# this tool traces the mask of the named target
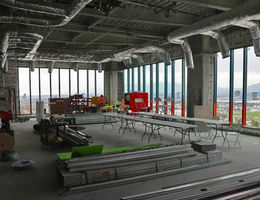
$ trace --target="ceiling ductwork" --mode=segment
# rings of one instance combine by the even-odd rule
[[[56,27],[63,26],[70,22],[84,7],[92,1],[93,0],[75,0],[77,1],[73,1],[73,2],[65,12],[65,16],[64,16],[60,19],[51,20],[47,20],[36,18],[28,17],[8,16],[0,16],[0,23],[9,23],[27,25],[32,26],[51,27]],[[23,5],[21,1],[18,7],[18,4],[17,7],[21,9],[25,9],[27,3],[23,3],[26,5]],[[10,3],[10,1],[5,1],[5,3],[8,3],[12,5],[16,3]],[[30,4],[31,8],[27,8],[32,10],[32,6],[34,9],[34,5]],[[41,12],[36,7],[34,11],[39,12]],[[50,10],[50,8],[48,8],[48,13]],[[40,8],[44,9],[43,7]]]
[[[230,55],[230,49],[228,44],[223,34],[219,31],[209,31],[205,33],[203,33],[203,35],[207,35],[217,40],[218,45],[223,58],[229,57]]]
[[[44,14],[48,14],[58,16],[65,16],[65,10],[63,9],[56,8],[48,6],[38,4],[38,3],[35,4],[27,2],[20,1],[14,0],[1,0],[0,3],[0,5],[3,5],[12,8],[28,11],[38,13]]]
[[[254,49],[256,56],[260,56],[260,32],[259,23],[250,21],[243,21],[243,22],[236,24],[236,25],[246,28],[248,28],[250,31],[252,38]]]
[[[6,33],[1,33],[0,36],[0,62],[1,66],[0,66],[2,70],[4,69],[6,60],[7,60],[7,51],[9,44],[9,39],[10,33],[8,32],[4,32]]]
[[[242,4],[242,5],[235,8],[231,10],[208,18],[194,23],[191,25],[180,28],[173,32],[168,35],[168,41],[172,43],[178,43],[179,40],[195,35],[208,33],[224,27],[232,25],[236,25],[244,22],[248,22],[252,20],[260,20],[260,0],[249,0]],[[227,50],[228,46],[223,35],[218,33],[213,35],[213,37],[217,38],[218,44],[221,51],[223,57],[227,57]],[[189,45],[187,42],[182,44],[182,46],[187,64],[188,67],[188,61],[191,68],[195,67],[194,66],[192,53]],[[253,42],[255,49],[259,50],[259,34]],[[251,29],[257,32],[255,27]],[[255,55],[259,55],[258,53]]]
[[[191,48],[187,40],[185,39],[175,39],[177,40],[172,40],[169,42],[181,45],[184,55],[184,56],[186,63],[186,67],[189,68],[194,69],[194,64],[192,52]]]

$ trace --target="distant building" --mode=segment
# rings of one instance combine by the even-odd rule
[[[256,92],[252,92],[252,100],[257,100],[258,99],[257,95],[259,94]]]
[[[240,91],[238,90],[235,91],[235,96],[240,96]]]

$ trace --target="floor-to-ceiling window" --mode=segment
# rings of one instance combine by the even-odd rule
[[[156,64],[153,64],[153,103],[154,105],[152,106],[155,106],[156,90]]]
[[[172,84],[172,68],[170,63],[167,67],[168,82],[167,80],[168,83],[167,84],[167,97],[170,98],[171,98]]]
[[[20,104],[20,114],[30,114],[30,97],[29,80],[29,68],[19,68],[19,86]]]
[[[235,49],[234,52],[234,83],[233,110],[233,122],[241,124],[242,116],[242,102],[243,84],[243,48],[239,48],[241,49]]]
[[[77,71],[75,71],[72,69],[70,69],[71,81],[71,95],[77,94]]]
[[[87,70],[79,70],[79,93],[83,95],[85,97],[87,97]]]
[[[145,85],[146,91],[148,94],[148,103],[150,99],[150,65],[146,65],[145,68]],[[142,81],[142,77],[141,75],[141,79]],[[142,83],[141,87],[143,85]]]
[[[247,107],[246,120],[246,124],[247,126],[256,127],[260,127],[260,57],[255,56],[254,47],[249,47],[248,50],[248,67],[247,88]]]
[[[138,68],[136,67],[131,69],[134,70],[134,91],[138,91]]]
[[[64,98],[68,97],[69,95],[69,69],[60,69],[60,81],[61,93],[61,97]]]
[[[175,115],[179,115],[180,117],[181,113],[181,104],[182,98],[181,100],[182,90],[182,59],[177,59],[179,60],[175,60]]]
[[[140,66],[140,91],[143,91],[143,66]],[[147,75],[146,78],[147,80]],[[146,69],[147,71],[147,68]],[[146,91],[147,91],[147,90],[146,89]]]
[[[89,70],[89,78],[88,76],[89,82],[89,97],[95,96],[95,71],[93,70]]]
[[[49,73],[47,68],[41,68],[40,71],[41,91],[41,100],[44,101],[44,108],[46,109],[47,113],[49,113],[48,98],[50,98],[50,78]]]
[[[230,66],[230,57],[223,59],[221,53],[218,53],[217,56],[217,64],[218,62],[217,71],[217,114],[220,118],[222,120],[228,121],[229,111],[229,94]]]
[[[104,72],[103,70],[100,74],[97,70],[96,76],[97,84],[97,96],[104,95]]]
[[[165,85],[164,80],[164,63],[159,63],[159,99],[160,97],[163,101],[164,97],[164,83]]]
[[[32,108],[32,113],[35,114],[36,112],[36,101],[40,100],[39,99],[39,68],[34,68],[36,69],[32,72],[31,73],[31,86]]]
[[[59,96],[59,82],[58,69],[53,69],[51,76],[52,82],[51,80],[52,84],[52,97],[54,98],[58,98]]]
[[[130,73],[129,76],[130,74],[129,78],[130,76],[129,80],[130,88],[129,86],[130,90],[129,92],[133,92],[132,83],[132,72],[133,68],[130,68],[129,73]]]
[[[126,93],[130,91],[128,91],[128,87],[127,80],[128,82],[127,73],[127,69],[125,69],[124,72],[124,92]]]

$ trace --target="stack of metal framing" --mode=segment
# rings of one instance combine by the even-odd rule
[[[229,161],[222,158],[222,153],[218,151],[214,151],[203,153],[196,152],[192,149],[190,144],[185,145],[173,145],[164,147],[160,147],[147,150],[141,150],[130,152],[112,154],[85,156],[71,159],[62,166],[58,166],[58,176],[62,179],[63,192],[68,193],[76,191],[81,191],[101,188],[124,184],[155,178],[171,175],[219,164],[223,164]]]

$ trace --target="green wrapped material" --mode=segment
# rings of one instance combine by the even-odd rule
[[[101,154],[103,149],[103,145],[92,145],[94,146],[89,146],[73,147],[72,149],[72,153],[71,157],[73,158],[81,156],[86,156],[90,155]]]
[[[98,154],[117,153],[123,152],[125,151],[142,149],[151,147],[155,147],[164,146],[164,145],[160,143],[155,143],[157,144],[152,144],[136,146],[118,147],[115,148],[103,149],[103,145],[89,146],[79,147],[74,147],[72,150],[73,152],[58,153],[57,155],[58,157],[61,161],[65,161],[70,159],[74,157],[74,156],[79,157],[77,156],[82,156]],[[93,147],[91,148],[86,148],[88,147]],[[101,147],[102,146],[102,150]],[[100,150],[101,148],[101,151]]]

